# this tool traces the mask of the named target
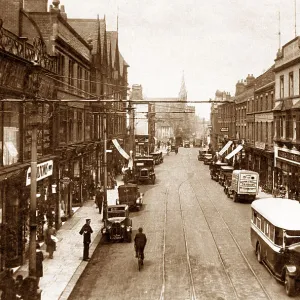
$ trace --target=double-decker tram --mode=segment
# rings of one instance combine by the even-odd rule
[[[251,242],[255,250],[257,260],[265,265],[275,278],[284,283],[286,292],[288,296],[293,296],[296,292],[300,279],[300,203],[294,200],[277,198],[266,198],[253,201],[251,205],[252,212],[251,223]]]

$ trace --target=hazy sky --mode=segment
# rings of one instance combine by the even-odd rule
[[[281,23],[281,45],[285,44],[295,36],[294,0],[151,0],[60,0],[70,18],[93,18],[106,16],[108,30],[116,30],[117,14],[119,15],[119,45],[121,53],[130,66],[129,71],[129,84],[142,84],[145,97],[177,97],[180,89],[183,70],[188,93],[188,100],[206,100],[213,98],[217,89],[228,91],[233,95],[235,91],[235,85],[238,80],[246,78],[247,74],[252,74],[256,77],[273,64],[279,44],[278,32],[279,28],[278,13],[280,9]],[[196,108],[197,113],[202,117],[208,118],[210,106],[206,104],[198,104]],[[297,6],[297,16],[299,24],[296,31],[300,34],[300,2]]]

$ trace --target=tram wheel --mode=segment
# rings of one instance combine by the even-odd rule
[[[295,278],[290,276],[286,273],[285,276],[285,290],[287,295],[289,296],[293,296],[295,293]]]

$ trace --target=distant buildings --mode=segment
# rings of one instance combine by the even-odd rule
[[[213,146],[216,152],[231,140],[232,144],[228,151],[230,151],[238,145],[242,145],[241,150],[230,162],[238,168],[246,168],[260,172],[260,184],[270,191],[279,185],[283,185],[287,188],[289,197],[299,198],[300,188],[300,93],[300,53],[299,46],[300,38],[296,37],[285,45],[279,50],[275,59],[275,64],[262,74],[256,78],[251,75],[236,84],[236,93],[234,97],[224,98],[224,103],[212,104],[211,110],[212,138]]]

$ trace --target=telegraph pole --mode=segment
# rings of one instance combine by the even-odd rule
[[[31,148],[31,163],[30,184],[31,182],[30,191],[30,233],[29,254],[29,276],[36,277],[36,233],[37,229],[36,218],[36,202],[37,180],[37,106],[34,100],[32,106],[32,125]]]
[[[106,220],[107,220],[107,120],[106,107],[104,107],[103,122],[104,143],[104,162],[103,160],[104,168],[104,193],[103,212],[103,221]],[[106,106],[106,102],[104,105]]]
[[[30,276],[36,279],[36,234],[37,230],[36,213],[36,204],[37,182],[37,137],[38,115],[38,108],[37,99],[39,90],[40,82],[39,74],[40,70],[38,66],[35,61],[32,68],[33,92],[33,98],[31,110],[32,110],[32,123],[31,146],[31,161],[30,184],[30,223],[29,252],[29,276]],[[37,294],[37,285],[35,285],[35,289],[33,291],[35,297]]]

